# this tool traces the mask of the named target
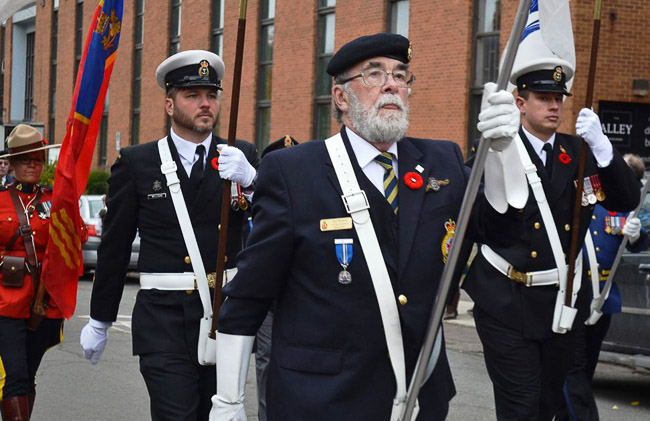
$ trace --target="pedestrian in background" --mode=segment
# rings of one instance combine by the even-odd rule
[[[598,411],[591,386],[602,345],[611,323],[612,315],[622,312],[621,294],[617,283],[613,282],[607,298],[601,310],[603,314],[594,325],[576,325],[576,347],[574,361],[566,380],[564,388],[565,403],[556,416],[556,421],[599,421]],[[637,254],[648,247],[648,236],[638,217],[631,217],[630,213],[609,211],[600,205],[596,205],[589,228],[593,243],[601,291],[605,284],[624,236],[628,236],[627,251]],[[627,154],[623,157],[634,173],[639,181],[644,177],[645,165],[638,155]],[[588,282],[590,291],[592,283]]]

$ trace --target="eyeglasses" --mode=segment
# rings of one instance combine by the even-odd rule
[[[416,79],[413,73],[408,70],[396,70],[392,72],[387,72],[381,69],[372,68],[366,70],[361,73],[344,80],[339,84],[346,83],[356,78],[361,77],[366,85],[376,87],[385,85],[388,80],[388,74],[392,75],[394,82],[401,88],[405,88],[412,85]]]
[[[22,157],[16,158],[16,162],[23,165],[29,165],[32,163],[37,166],[40,166],[44,164],[44,159],[40,158],[35,158],[25,157],[26,156]]]

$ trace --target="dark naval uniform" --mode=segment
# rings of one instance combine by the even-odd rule
[[[116,162],[112,167],[102,241],[98,251],[98,259],[91,301],[91,318],[101,321],[115,321],[124,286],[132,242],[137,231],[141,238],[138,265],[138,272],[165,273],[193,272],[165,176],[160,171],[161,162],[156,141],[122,149]],[[203,308],[197,291],[174,291],[149,289],[138,292],[132,318],[133,354],[142,356],[152,353],[171,355],[169,362],[158,360],[157,364],[172,364],[174,356],[178,355],[197,363],[197,352],[199,321],[203,314]],[[172,140],[168,137],[170,150],[178,168],[177,172],[206,273],[214,272],[217,256],[222,189],[222,179],[210,163],[217,157],[217,144],[227,142],[214,135],[207,156],[204,176],[199,188],[190,182]],[[202,384],[200,390],[179,385],[166,384],[163,376],[154,391],[149,384],[151,399],[159,399],[162,403],[171,396],[185,395],[189,406],[198,399],[199,393],[208,403],[215,389],[215,366],[197,367],[200,372]],[[230,214],[226,268],[234,268],[236,255],[242,248],[241,232],[244,221],[244,213],[240,211]],[[259,164],[255,147],[250,143],[238,140],[235,146],[243,151],[248,160],[255,168]],[[146,365],[141,361],[141,372],[147,370],[154,375],[159,367]]]
[[[376,296],[359,239],[352,226],[335,230],[322,230],[323,221],[348,217],[341,198],[342,192],[324,142],[313,141],[267,155],[263,161],[253,204],[254,226],[246,248],[238,257],[238,276],[224,288],[226,299],[220,313],[219,333],[254,336],[272,303],[276,299],[267,396],[267,415],[269,420],[388,420],[396,387]],[[412,375],[422,343],[468,177],[460,149],[452,142],[404,138],[397,144],[399,172],[399,211],[396,216],[385,197],[367,178],[357,162],[344,127],[341,133],[361,189],[367,193],[370,213],[398,304],[405,352],[407,383]],[[420,420],[441,420],[446,417],[449,400],[456,394],[443,345],[436,368],[419,395]],[[337,259],[335,239],[352,239],[353,256],[347,269],[351,275],[351,282],[345,286],[337,279],[342,268]],[[404,175],[422,167],[423,186],[406,185]],[[426,188],[426,181],[432,178],[446,181],[437,191]],[[478,210],[490,205],[479,199]]]
[[[475,302],[474,314],[477,322],[477,329],[483,343],[487,368],[493,382],[499,419],[551,419],[561,399],[562,383],[571,363],[573,332],[562,335],[554,333],[551,328],[558,287],[552,285],[529,287],[510,279],[493,267],[479,250],[468,273],[463,287]],[[557,133],[551,159],[555,162],[550,180],[542,162],[521,129],[520,136],[541,180],[556,226],[564,252],[568,256],[571,231],[578,228],[578,239],[582,243],[591,218],[594,206],[582,207],[580,227],[571,226],[581,139],[575,136]],[[551,269],[557,267],[534,193],[530,189],[528,201],[519,218],[510,219],[508,228],[520,233],[517,240],[504,247],[492,243],[498,239],[489,239],[487,245],[511,264],[514,269],[523,273]],[[602,205],[618,211],[631,211],[639,202],[639,184],[623,159],[616,151],[610,165],[599,169],[592,154],[588,151],[585,166],[585,178],[598,173],[606,196]],[[573,326],[583,323],[588,314],[589,300],[585,264],[581,290],[576,303],[579,311]],[[544,393],[549,390],[560,391],[560,396],[549,396]],[[540,373],[530,367],[540,367],[540,361],[544,363]],[[527,346],[516,347],[522,337]],[[539,399],[539,384],[542,388],[541,403]],[[512,331],[516,332],[516,339],[509,336]],[[500,355],[508,355],[507,360],[500,359]]]
[[[611,287],[609,295],[602,308],[602,315],[596,324],[587,326],[580,326],[581,330],[578,334],[575,358],[565,383],[565,404],[556,417],[557,421],[576,419],[583,421],[597,421],[599,417],[591,386],[602,344],[610,325],[612,314],[620,313],[622,308],[620,291],[615,281]],[[602,291],[619,248],[624,238],[620,231],[624,225],[623,218],[628,218],[629,214],[609,211],[598,204],[595,208],[589,228],[593,239],[599,271],[600,289]],[[636,253],[644,251],[648,244],[648,236],[646,230],[642,228],[638,239],[633,243],[628,242],[627,247],[629,252]],[[591,282],[588,278],[588,288],[591,292]]]

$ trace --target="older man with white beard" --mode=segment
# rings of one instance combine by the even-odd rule
[[[269,154],[261,164],[253,208],[253,228],[245,250],[238,256],[238,276],[223,289],[226,299],[220,312],[217,339],[217,390],[209,420],[246,420],[243,399],[250,352],[255,335],[269,307],[275,302],[272,350],[267,388],[267,415],[269,420],[395,420],[402,407],[408,382],[412,376],[453,234],[468,176],[460,149],[455,143],[405,137],[408,126],[408,91],[415,79],[409,68],[412,50],[409,40],[396,34],[377,34],[350,41],[332,57],[327,70],[334,79],[332,91],[334,114],[343,125],[340,133],[324,141],[313,141]],[[437,363],[420,394],[418,420],[444,420],[455,391],[442,339],[438,340]],[[490,97],[496,120],[485,121],[488,137],[509,140],[518,130],[518,113],[511,94],[499,91]],[[495,231],[501,217],[479,196],[470,232],[477,242],[483,237],[480,221],[489,216]]]

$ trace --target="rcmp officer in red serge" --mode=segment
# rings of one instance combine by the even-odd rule
[[[212,134],[219,111],[218,93],[224,73],[224,65],[220,57],[208,51],[191,50],[175,54],[161,63],[155,72],[159,85],[166,90],[165,111],[171,119],[171,128],[167,134],[167,155],[158,141],[123,148],[111,170],[104,227],[91,299],[90,321],[81,334],[81,344],[85,356],[95,364],[105,347],[109,328],[117,316],[133,239],[138,231],[141,239],[138,266],[141,288],[137,296],[132,319],[133,353],[140,356],[140,368],[149,392],[153,420],[206,420],[210,407],[210,398],[215,389],[215,367],[199,365],[197,354],[199,323],[204,311],[197,285],[197,265],[181,227],[189,226],[198,246],[197,256],[207,274],[216,268],[223,177],[239,184],[244,192],[252,189],[259,160],[255,147],[250,143],[238,140],[235,147],[226,147],[226,141]],[[233,211],[230,216],[226,268],[233,268],[237,254],[242,247],[241,234],[244,218],[243,211]],[[187,208],[190,220],[183,222],[172,196],[177,193],[168,187],[168,177],[180,180],[182,200],[177,203]],[[175,172],[162,174],[169,165],[177,167]],[[161,166],[164,156],[172,156],[173,161]]]
[[[38,184],[44,167],[44,150],[61,145],[48,145],[36,129],[20,123],[12,131],[7,140],[9,154],[0,157],[9,160],[17,176],[12,184],[0,187],[0,243],[2,260],[0,292],[0,411],[3,420],[20,421],[29,421],[35,398],[35,375],[46,350],[62,341],[63,316],[56,304],[46,299],[47,307],[45,317],[34,331],[29,329],[27,321],[30,316],[30,307],[35,295],[37,276],[48,243],[52,189]],[[30,255],[35,258],[35,262],[31,261]]]
[[[271,354],[266,398],[268,420],[358,420],[387,421],[399,413],[421,346],[468,177],[460,149],[455,143],[405,137],[408,124],[408,92],[415,78],[409,69],[411,46],[409,40],[397,34],[379,34],[358,38],[344,45],[332,58],[326,71],[334,78],[332,93],[335,117],[343,124],[339,134],[325,141],[317,140],[268,154],[262,162],[253,205],[253,228],[245,250],[239,255],[237,278],[223,289],[226,299],[221,310],[217,338],[217,394],[213,398],[212,421],[245,419],[243,399],[250,352],[255,334],[275,299]],[[437,347],[438,362],[420,394],[418,420],[444,420],[455,390],[441,338]],[[496,92],[493,101],[507,116],[495,114],[497,119],[506,117],[505,127],[498,126],[495,132],[515,136],[518,126],[518,114],[511,93]],[[484,200],[477,201],[488,215],[495,213]],[[351,213],[347,212],[341,197],[344,192]]]
[[[603,206],[616,211],[631,211],[639,202],[639,184],[622,158],[613,148],[608,138],[604,135],[597,115],[589,109],[580,110],[575,129],[589,146],[585,164],[585,179],[576,181],[581,141],[578,137],[556,132],[562,118],[563,98],[571,94],[566,90],[566,81],[574,75],[571,65],[563,60],[550,58],[527,64],[512,72],[511,82],[516,84],[518,91],[517,105],[521,113],[521,128],[519,133],[523,146],[522,162],[531,160],[540,179],[547,206],[539,203],[532,187],[525,207],[519,217],[511,219],[503,230],[515,228],[521,235],[506,247],[494,245],[495,237],[481,246],[463,285],[475,303],[474,314],[478,333],[484,348],[486,365],[494,387],[497,418],[501,420],[551,420],[562,399],[562,386],[572,360],[573,332],[556,333],[554,316],[560,280],[556,256],[567,261],[572,230],[577,229],[581,247],[597,199]],[[575,182],[584,183],[585,191],[579,228],[572,225]],[[583,288],[572,306],[579,310],[573,325],[583,323],[588,315],[588,288]],[[544,224],[544,207],[548,210],[556,226]],[[586,265],[582,265],[582,283],[587,282]],[[580,287],[577,279],[574,283],[574,292]],[[554,243],[553,236],[560,239]]]

